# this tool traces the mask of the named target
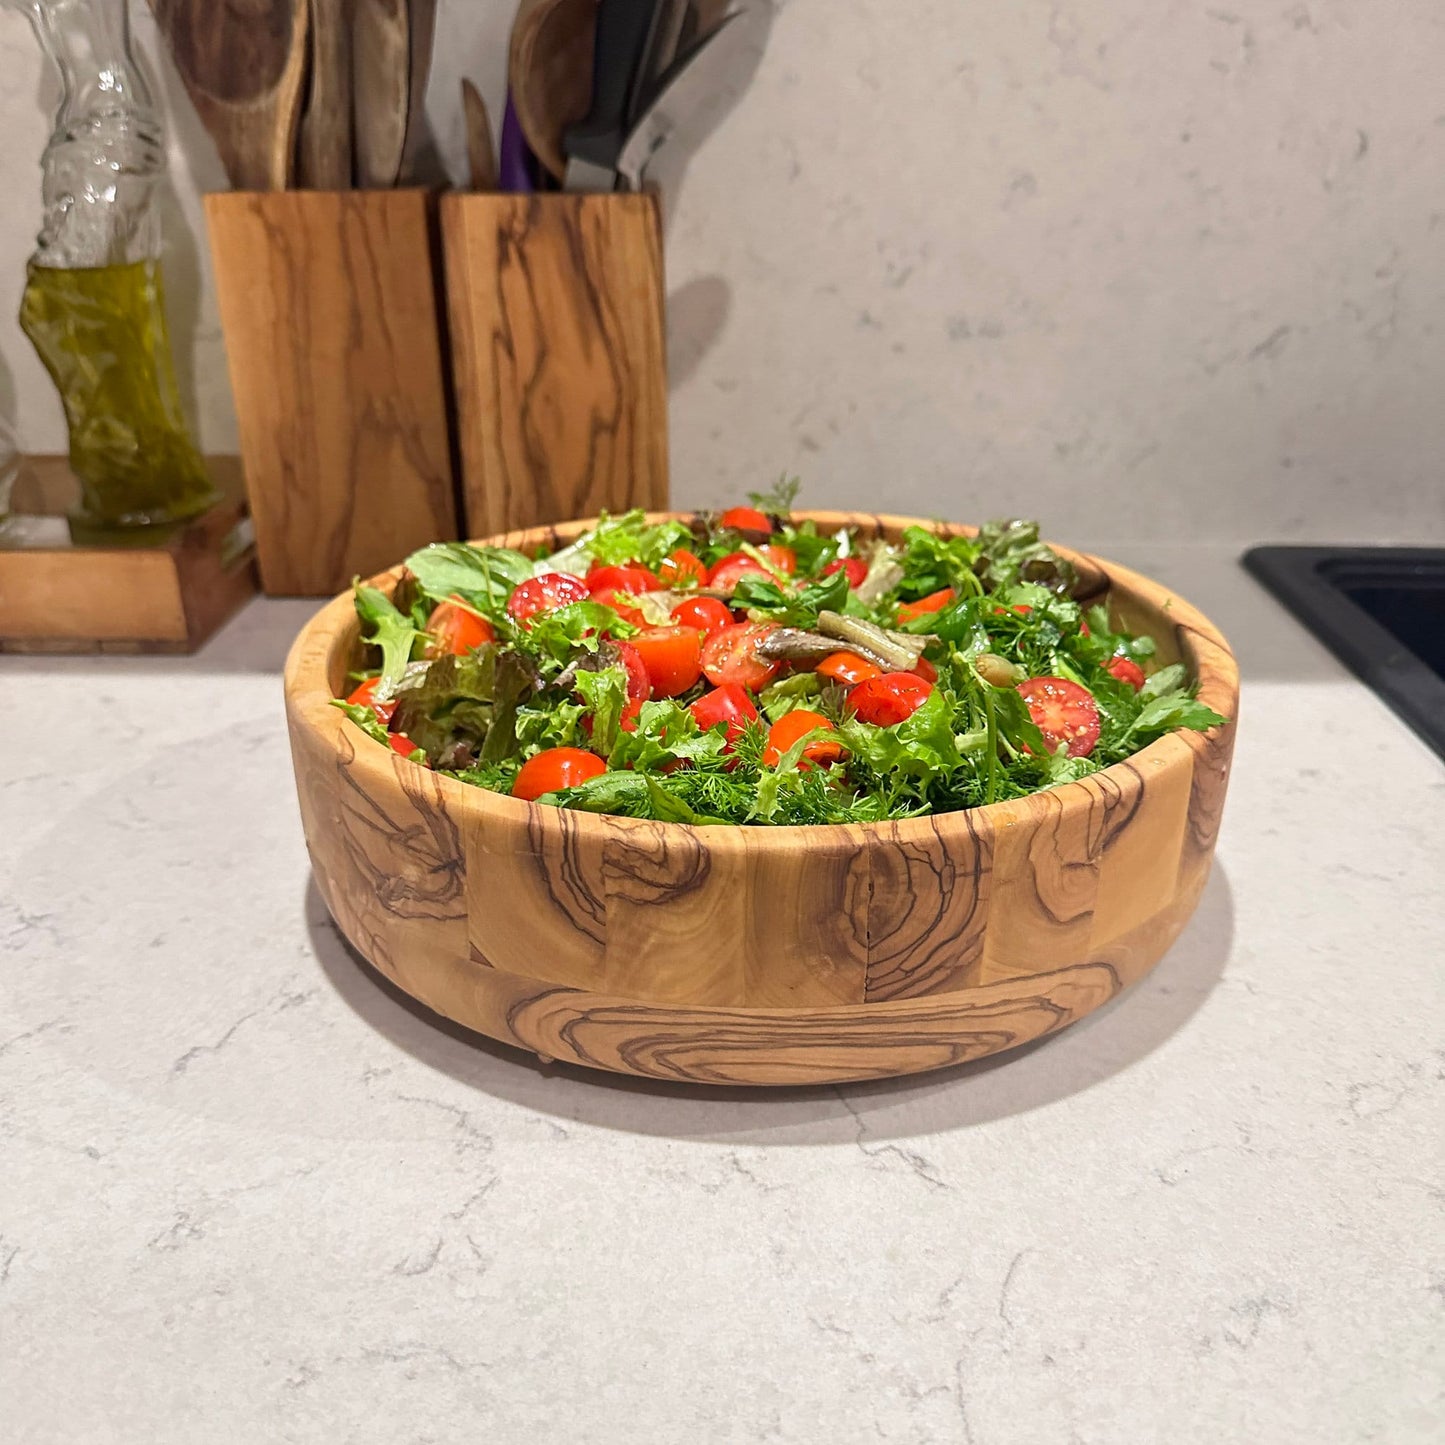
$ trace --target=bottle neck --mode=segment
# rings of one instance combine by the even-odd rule
[[[147,83],[131,52],[128,0],[31,0],[27,9],[43,50],[53,59],[62,80],[63,96],[56,127],[60,135],[94,124],[96,118],[124,114],[141,129],[159,128],[159,120]]]

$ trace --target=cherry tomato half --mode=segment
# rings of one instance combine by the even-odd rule
[[[457,597],[440,603],[431,614],[426,629],[432,640],[427,649],[427,656],[463,655],[486,643],[494,641],[496,636],[495,630],[489,620],[478,615],[466,606],[463,599]]]
[[[389,734],[389,743],[392,750],[404,758],[408,758],[418,750],[416,744],[403,734],[399,733]]]
[[[837,559],[827,564],[823,569],[822,575],[827,576],[842,570],[846,573],[850,588],[856,589],[861,586],[868,573],[868,564],[859,558],[849,558],[845,559]]]
[[[936,682],[938,674],[936,668],[925,658],[920,656],[917,664],[912,670],[915,674],[930,684]]]
[[[1115,656],[1106,665],[1106,670],[1117,679],[1130,685],[1136,693],[1144,686],[1145,675],[1137,663],[1125,656]]]
[[[906,720],[925,702],[933,690],[932,685],[912,672],[892,672],[868,679],[854,687],[849,694],[849,701],[860,720],[881,727],[894,726]]]
[[[657,590],[660,584],[652,572],[639,564],[628,564],[596,567],[589,571],[585,580],[588,591],[594,595],[601,591],[608,590],[635,594]]]
[[[724,527],[742,531],[770,534],[773,529],[771,521],[767,515],[760,510],[752,507],[738,506],[725,510],[719,519],[719,524]]]
[[[367,679],[358,685],[346,700],[350,704],[370,707],[383,724],[389,721],[397,706],[396,700],[378,702],[374,696],[380,681],[380,676]]]
[[[628,599],[638,594],[623,592],[609,588],[604,588],[592,593],[590,601],[610,607],[626,622],[640,628],[648,625],[644,614]]]
[[[817,673],[845,686],[852,686],[882,674],[882,669],[873,663],[855,653],[844,650],[832,654],[824,658],[815,669]]]
[[[751,691],[758,691],[774,679],[781,669],[781,662],[757,657],[756,646],[777,628],[772,623],[746,623],[731,625],[709,638],[702,650],[702,669],[710,681],[717,685],[736,684]]]
[[[658,567],[659,580],[664,586],[673,587],[706,584],[708,569],[697,555],[686,548],[677,548]]]
[[[776,768],[783,755],[806,734],[817,729],[835,730],[832,723],[821,714],[807,709],[793,709],[769,728],[766,748],[763,755],[763,763]],[[844,750],[840,742],[819,738],[804,749],[803,758],[826,766],[842,759]],[[808,762],[800,762],[800,767],[808,767]]]
[[[506,611],[515,621],[522,622],[539,612],[551,610],[586,599],[589,595],[587,586],[581,579],[564,573],[548,573],[527,579],[516,587],[507,603]]]
[[[641,653],[631,641],[620,641],[615,644],[619,652],[626,676],[628,701],[624,708],[621,725],[624,730],[633,730],[643,703],[652,697],[652,689],[649,670]]]
[[[754,559],[741,552],[735,552],[719,560],[712,568],[708,578],[708,585],[716,590],[732,592],[743,575],[758,574],[768,580],[774,580],[766,567]]]
[[[752,700],[742,688],[734,684],[724,684],[693,702],[689,708],[700,729],[707,732],[721,722],[726,724],[726,750],[730,750],[742,732],[746,723],[759,719],[758,711]]]
[[[697,629],[687,626],[651,627],[635,635],[626,645],[640,657],[650,681],[652,695],[664,698],[675,697],[691,688],[701,675],[701,635]]]
[[[1100,736],[1100,716],[1094,697],[1083,687],[1068,679],[1048,676],[1030,679],[1019,685],[1018,690],[1025,700],[1034,723],[1038,726],[1051,750],[1056,750],[1061,743],[1066,744],[1069,756],[1084,757],[1092,751]]]
[[[697,629],[707,639],[735,622],[735,618],[730,609],[720,599],[709,597],[692,597],[679,602],[671,611],[671,617],[678,624]]]
[[[918,617],[937,612],[941,610],[954,600],[956,594],[953,588],[944,588],[913,602],[900,605],[898,613],[899,623],[906,623]]]
[[[606,763],[600,756],[585,750],[571,747],[559,747],[540,752],[528,760],[519,771],[512,787],[512,796],[532,802],[545,794],[576,786],[606,771]]]

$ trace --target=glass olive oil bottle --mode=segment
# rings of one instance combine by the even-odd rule
[[[164,177],[165,158],[161,122],[130,52],[126,0],[31,0],[25,5],[42,46],[60,71],[64,92],[56,126],[42,158],[45,216],[20,308],[20,321],[61,394],[69,430],[71,467],[80,485],[81,499],[69,519],[76,542],[130,545],[161,541],[219,500],[183,415],[164,310],[156,192]]]

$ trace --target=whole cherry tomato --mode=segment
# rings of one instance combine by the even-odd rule
[[[1029,679],[1018,686],[1034,722],[1039,727],[1052,752],[1062,743],[1067,745],[1068,756],[1087,757],[1098,741],[1100,734],[1100,716],[1096,700],[1085,688],[1068,679],[1047,676]]]
[[[660,584],[652,572],[639,564],[627,564],[595,567],[586,575],[587,590],[594,595],[600,591],[608,590],[635,594],[657,590]]]
[[[586,599],[589,595],[587,586],[581,579],[564,573],[549,573],[527,579],[516,587],[507,603],[506,611],[515,621],[522,622],[536,614]]]
[[[827,564],[823,569],[823,576],[831,575],[839,571],[845,571],[851,589],[856,589],[862,585],[868,574],[868,564],[859,558],[848,558],[846,559],[837,559]]]
[[[664,586],[671,587],[702,585],[706,583],[708,572],[707,567],[696,554],[686,548],[677,548],[658,567],[659,580]]]
[[[757,655],[756,647],[777,628],[772,623],[744,623],[730,625],[708,639],[702,650],[702,670],[713,684],[722,685],[732,683],[752,691],[758,691],[774,679],[781,669],[781,662],[762,658]]]
[[[701,634],[693,626],[673,626],[649,628],[636,634],[628,644],[641,658],[651,685],[652,695],[670,699],[685,692],[695,684],[701,674]]]
[[[795,550],[785,545],[767,543],[758,547],[758,552],[775,571],[791,576],[797,571],[797,558]]]
[[[699,596],[685,599],[677,604],[671,611],[671,616],[678,624],[697,629],[707,638],[735,622],[734,615],[724,602],[716,598]]]
[[[883,669],[855,653],[843,650],[825,657],[816,668],[817,673],[845,686],[851,686],[881,675]]]
[[[1117,679],[1130,685],[1136,693],[1141,690],[1145,681],[1145,675],[1137,663],[1125,656],[1115,656],[1106,665],[1106,670]]]
[[[380,681],[380,676],[367,679],[358,685],[345,701],[351,704],[370,707],[383,724],[389,721],[397,706],[396,700],[378,702],[374,696]]]
[[[739,506],[726,509],[719,519],[719,524],[724,527],[747,532],[770,534],[773,529],[771,519],[760,510],[752,507]]]
[[[861,721],[882,727],[893,726],[905,721],[925,702],[933,690],[932,685],[911,672],[892,672],[865,680],[850,691],[848,700]]]
[[[775,768],[784,754],[806,734],[817,729],[835,731],[832,723],[821,714],[807,709],[794,709],[786,714],[769,729],[766,748],[763,755],[763,762]],[[842,758],[844,750],[840,742],[827,739],[817,739],[804,749],[803,759],[829,766]],[[800,762],[800,767],[806,767],[808,762]]]
[[[720,723],[726,723],[726,750],[730,751],[748,721],[757,721],[759,716],[757,708],[747,693],[735,684],[724,684],[693,702],[689,708],[700,729],[708,731]]]
[[[459,596],[439,604],[431,613],[426,630],[432,640],[427,649],[427,656],[463,655],[486,643],[494,641],[496,636],[495,630],[490,621],[471,610]]]
[[[600,756],[585,750],[571,747],[559,747],[537,753],[525,763],[519,771],[512,787],[512,796],[532,802],[545,794],[576,786],[606,771],[606,763]]]
[[[937,612],[941,610],[954,600],[956,594],[953,588],[944,588],[913,602],[900,605],[898,612],[899,623],[906,623],[918,617]]]

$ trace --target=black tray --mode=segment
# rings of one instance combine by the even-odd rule
[[[1445,548],[1263,546],[1250,549],[1241,560],[1248,571],[1260,581],[1436,751],[1445,759]]]

